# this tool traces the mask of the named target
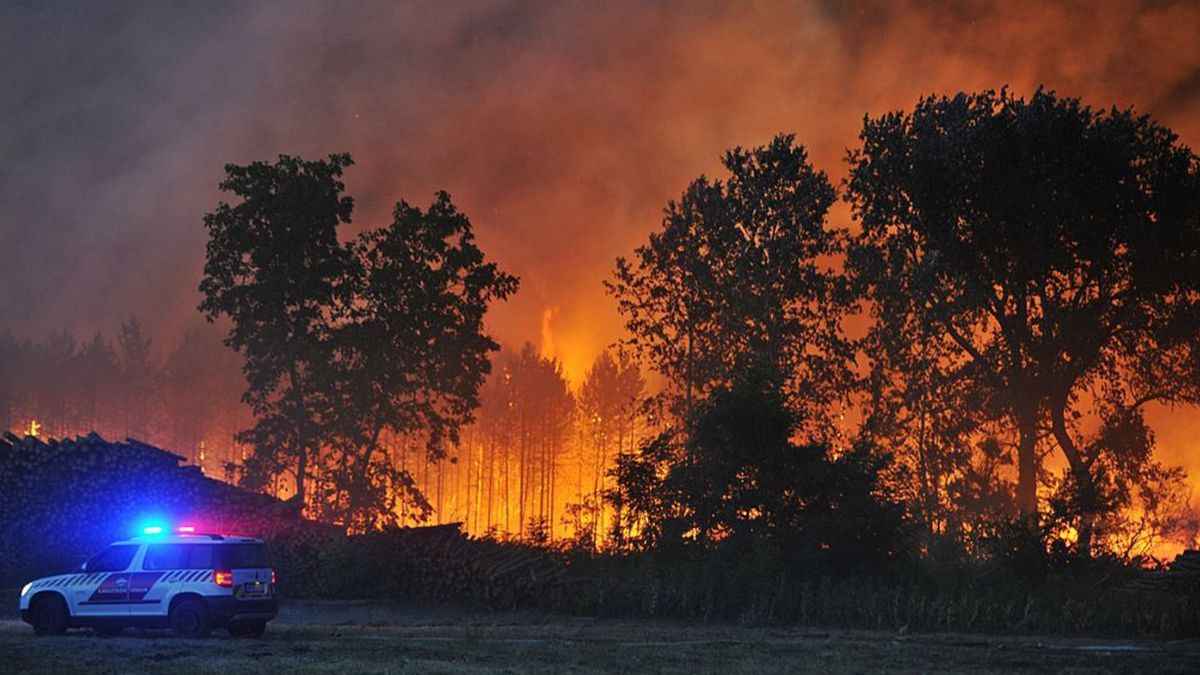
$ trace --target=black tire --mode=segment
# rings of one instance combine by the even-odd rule
[[[228,627],[228,631],[231,636],[237,638],[259,638],[264,634],[267,624],[264,620],[255,622],[232,624]]]
[[[169,624],[173,634],[178,637],[191,638],[206,638],[211,632],[212,628],[211,621],[206,607],[199,599],[184,599],[173,606],[169,615]]]
[[[36,635],[41,636],[62,635],[66,633],[70,618],[69,611],[63,599],[56,594],[35,598],[30,610],[30,621]]]

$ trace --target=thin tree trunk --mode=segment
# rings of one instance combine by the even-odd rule
[[[1036,454],[1037,432],[1037,404],[1025,404],[1018,412],[1018,470],[1017,503],[1020,515],[1034,527],[1038,522],[1037,479],[1037,458]]]

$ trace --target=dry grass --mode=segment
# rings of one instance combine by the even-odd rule
[[[1197,672],[1200,668],[1200,645],[1192,643],[1079,641],[946,635],[910,636],[873,632],[696,625],[656,621],[589,620],[520,613],[476,613],[453,609],[417,608],[370,602],[292,602],[262,640],[233,640],[220,631],[206,641],[178,640],[162,633],[131,631],[117,638],[100,638],[87,631],[73,631],[64,638],[35,638],[28,626],[11,619],[0,621],[0,661],[5,672],[174,673],[180,672],[441,673],[667,673],[916,672]]]

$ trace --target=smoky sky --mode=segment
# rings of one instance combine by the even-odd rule
[[[423,206],[444,188],[471,218],[484,251],[523,280],[519,295],[491,312],[489,324],[502,343],[536,342],[562,359],[575,379],[602,347],[620,337],[620,320],[601,286],[618,255],[626,255],[658,225],[664,204],[700,173],[719,174],[719,157],[727,147],[763,144],[778,132],[795,132],[819,167],[839,181],[863,117],[910,106],[922,95],[1007,86],[1026,94],[1042,85],[1099,107],[1130,107],[1151,114],[1194,145],[1200,133],[1200,5],[1193,2],[864,2],[378,2],[288,2],[56,2],[0,3],[0,324],[32,338],[54,329],[112,332],[123,318],[138,313],[164,350],[200,318],[196,309],[205,238],[200,218],[216,204],[223,165],[288,154],[315,157],[348,150],[356,160],[346,182],[357,203],[353,229],[382,226],[398,198]],[[846,209],[838,206],[831,219],[845,222]]]

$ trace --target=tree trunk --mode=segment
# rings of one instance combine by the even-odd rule
[[[1068,403],[1067,397],[1063,396],[1056,402],[1051,413],[1053,434],[1068,462],[1072,475],[1076,482],[1080,514],[1080,521],[1077,533],[1077,547],[1081,557],[1090,558],[1095,525],[1097,506],[1096,486],[1090,467],[1072,438],[1066,425],[1065,416]]]
[[[1037,478],[1037,457],[1036,453],[1037,433],[1037,407],[1035,403],[1021,406],[1017,411],[1019,436],[1018,453],[1018,468],[1017,505],[1021,517],[1036,527],[1038,521]]]
[[[297,468],[295,485],[296,489],[295,497],[300,507],[300,513],[303,514],[306,503],[305,483],[307,474],[309,447],[309,440],[303,428],[307,425],[307,413],[304,403],[304,396],[302,386],[294,361],[288,371],[288,376],[295,407],[294,412],[301,419],[295,419],[291,421],[298,426],[297,441]]]
[[[305,503],[306,496],[305,491],[305,478],[307,471],[308,454],[305,447],[302,444],[298,450],[297,468],[295,484],[295,497],[300,505],[302,514]]]

